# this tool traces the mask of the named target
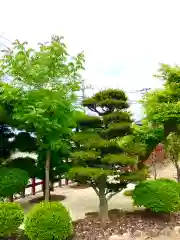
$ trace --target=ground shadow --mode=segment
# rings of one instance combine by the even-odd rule
[[[52,194],[50,197],[50,201],[62,201],[66,199],[66,196],[62,195],[56,195]],[[28,202],[32,204],[39,203],[43,201],[44,201],[44,196],[39,196],[37,197],[36,197],[28,201]]]
[[[85,189],[91,187],[89,185],[83,184],[74,184],[68,187],[71,187],[69,188],[76,189]]]

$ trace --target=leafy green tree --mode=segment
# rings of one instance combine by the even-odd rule
[[[178,66],[170,66],[166,64],[162,64],[159,70],[157,75],[155,75],[155,77],[160,78],[163,82],[164,88],[159,90],[152,91],[146,94],[142,102],[144,106],[146,115],[148,120],[155,125],[161,125],[164,127],[165,135],[166,137],[171,132],[176,132],[178,131],[178,127],[180,123],[180,106],[179,102],[180,96],[180,67]]]
[[[20,128],[30,132],[34,133],[37,139],[37,143],[38,149],[46,149],[45,176],[45,188],[46,190],[45,199],[49,201],[49,172],[51,156],[51,150],[55,150],[63,145],[64,134],[65,135],[72,131],[74,114],[74,103],[76,99],[74,94],[80,87],[80,72],[83,68],[84,57],[82,53],[74,57],[70,57],[67,51],[67,48],[61,38],[54,36],[50,42],[46,44],[40,44],[38,50],[32,49],[27,47],[27,43],[22,43],[16,41],[11,51],[6,54],[0,64],[0,73],[1,79],[8,74],[12,79],[11,84],[4,84],[1,92],[0,99],[3,103],[13,102],[13,119],[19,122]]]
[[[104,221],[108,219],[108,201],[111,197],[125,188],[128,183],[139,180],[144,178],[146,174],[144,171],[138,172],[133,168],[131,168],[137,164],[137,155],[133,152],[125,152],[116,139],[132,133],[132,121],[130,115],[127,111],[128,106],[126,94],[120,90],[109,89],[104,91],[99,92],[91,98],[86,99],[82,104],[97,115],[81,115],[78,120],[78,131],[74,134],[73,138],[75,145],[75,150],[71,156],[73,167],[70,169],[68,174],[70,178],[80,183],[85,183],[89,185],[93,188],[99,199],[99,207],[101,220]]]
[[[179,163],[180,155],[180,135],[179,135],[176,133],[170,133],[168,137],[167,138],[166,144],[166,148],[168,155],[169,158],[174,165],[176,169],[177,175],[177,179],[179,183],[180,181],[180,167]]]
[[[145,163],[153,151],[160,142],[164,141],[164,131],[163,127],[160,126],[152,127],[152,125],[145,122],[143,122],[142,126],[138,126],[134,124],[133,127],[132,135],[126,136],[120,140],[120,144],[125,147],[126,150],[131,149],[138,154],[138,167],[139,169],[143,168]]]
[[[144,97],[141,102],[142,102],[146,116],[146,124],[139,128],[143,130],[140,137],[143,142],[145,141],[147,153],[142,156],[139,156],[140,161],[138,162],[142,165],[145,160],[149,158],[153,150],[159,142],[164,142],[169,134],[174,132],[178,134],[180,122],[179,114],[180,116],[180,106],[179,102],[180,96],[180,66],[172,66],[165,64],[161,64],[161,65],[155,77],[163,81],[163,88],[150,91]],[[134,134],[137,136],[137,133]]]

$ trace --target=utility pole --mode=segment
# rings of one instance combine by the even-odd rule
[[[81,100],[82,103],[85,99],[86,97],[86,95],[85,93],[86,89],[92,89],[94,88],[89,84],[87,86],[85,83],[85,80],[82,80],[82,87],[81,92],[82,90],[82,95],[80,96]],[[84,108],[84,113],[86,113],[86,109],[84,106],[83,110]]]

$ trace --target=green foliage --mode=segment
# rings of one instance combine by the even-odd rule
[[[18,158],[12,159],[7,161],[7,162],[5,166],[9,168],[14,168],[21,169],[27,172],[30,179],[32,177],[36,177],[37,175],[37,168],[36,166],[35,159],[27,157],[20,157]]]
[[[89,161],[96,161],[98,159],[99,155],[99,153],[94,151],[78,151],[80,152],[75,152],[71,154],[72,159],[73,159],[78,162],[82,161],[82,165],[84,161],[84,163],[85,163]]]
[[[52,38],[51,42],[44,45],[40,44],[39,49],[28,49],[26,43],[15,42],[11,52],[8,52],[0,63],[0,74],[2,78],[8,74],[13,79],[11,84],[3,84],[1,87],[0,101],[4,104],[11,102],[13,106],[13,119],[19,122],[19,128],[29,130],[36,133],[38,146],[45,149],[57,149],[64,135],[70,133],[74,122],[74,106],[73,104],[76,100],[74,92],[79,91],[81,82],[80,79],[79,71],[83,69],[84,58],[82,53],[70,59],[66,46],[62,40],[62,38],[56,37]]]
[[[73,179],[78,182],[90,184],[94,185],[93,182],[96,181],[98,182],[99,178],[103,176],[113,175],[114,173],[114,171],[109,169],[105,169],[101,168],[102,169],[90,167],[74,167],[70,169],[68,173],[68,177],[71,179]]]
[[[112,154],[105,156],[102,161],[107,163],[107,162],[111,164],[115,164],[130,165],[135,165],[137,163],[137,159],[136,159],[133,157],[123,154]]]
[[[164,81],[164,89],[163,89],[152,91],[145,95],[145,96],[142,102],[144,106],[146,115],[149,120],[150,121],[157,124],[163,124],[165,129],[165,133],[166,137],[170,132],[177,132],[177,127],[180,123],[179,114],[180,116],[180,106],[179,102],[180,94],[180,75],[179,66],[172,66],[165,64],[161,64],[160,68],[157,75],[154,76],[161,79]]]
[[[13,144],[14,144],[14,148],[18,149],[22,152],[35,152],[37,149],[37,145],[36,138],[30,135],[30,133],[26,132],[19,132],[15,137]]]
[[[100,212],[101,220],[104,220],[104,216],[108,214],[107,206],[101,206],[113,196],[120,191],[125,188],[128,183],[140,181],[145,179],[147,175],[145,171],[137,172],[135,167],[138,161],[137,156],[138,149],[136,149],[136,153],[126,149],[119,144],[119,139],[133,132],[132,123],[130,112],[129,114],[127,110],[128,104],[126,95],[123,91],[114,89],[110,89],[98,92],[92,97],[84,101],[83,105],[96,114],[96,116],[91,115],[87,116],[81,115],[77,122],[78,127],[78,131],[74,133],[73,139],[74,143],[74,151],[71,156],[73,166],[68,173],[68,177],[80,183],[84,183],[92,187],[98,196],[100,201]],[[101,210],[105,208],[105,213]]]
[[[0,168],[0,196],[3,197],[9,197],[16,193],[20,193],[24,188],[27,185],[29,177],[27,173],[23,170],[15,168]]]
[[[176,212],[180,210],[180,187],[178,183],[172,180],[163,179],[159,179],[157,180],[147,180],[139,183],[135,188],[132,194],[132,197],[134,201],[134,204],[138,206],[143,206],[148,209],[150,209],[154,212],[163,212],[167,213]]]
[[[64,206],[62,204],[55,202],[46,203],[42,202],[42,203],[38,204],[32,208],[26,217],[24,227],[26,235],[32,240],[52,240],[50,239],[59,240],[66,240],[73,232],[72,225],[72,221],[68,212]]]
[[[74,57],[73,56],[70,60],[66,45],[63,41],[63,39],[57,36],[54,38],[52,38],[51,42],[46,44],[40,44],[38,50],[27,48],[27,42],[21,43],[18,40],[14,42],[13,49],[6,54],[1,62],[1,77],[7,73],[20,85],[26,84],[27,86],[34,87],[37,89],[43,85],[51,86],[52,83],[53,87],[55,83],[57,84],[62,81],[62,78],[72,80],[79,78],[78,70],[83,69],[83,65],[84,59],[83,52]]]
[[[84,69],[84,57],[83,53],[78,54],[77,56],[71,57],[67,51],[67,48],[62,38],[55,36],[47,44],[41,44],[35,49],[28,48],[27,43],[20,43],[19,41],[15,41],[10,51],[5,54],[0,62],[0,75],[1,79],[8,75],[13,80],[8,84],[0,84],[0,101],[3,105],[12,104],[12,120],[18,122],[19,129],[24,129],[27,133],[20,133],[16,140],[18,144],[24,139],[32,140],[30,146],[32,147],[31,151],[37,147],[39,151],[44,150],[48,157],[50,152],[58,152],[66,142],[70,140],[72,129],[75,125],[75,113],[76,93],[81,89],[81,80],[80,71]],[[28,138],[28,132],[32,132],[37,139]],[[49,179],[49,169],[46,169],[47,176],[46,179]],[[24,150],[26,149],[27,145],[22,145]],[[43,166],[44,161],[37,164]],[[60,171],[60,165],[58,162],[58,168]],[[46,188],[50,185],[46,182]],[[42,160],[40,156],[37,161]],[[51,162],[51,159],[47,161]],[[42,171],[40,171],[42,176]]]
[[[170,160],[175,164],[178,163],[180,155],[180,135],[176,133],[171,133],[167,138],[166,144],[166,148],[167,152],[169,155]]]
[[[0,150],[0,163],[3,162],[10,157],[11,154],[14,150],[13,143],[9,140],[14,137],[14,133],[12,131],[9,126],[3,123],[1,124],[0,125],[0,147],[1,145]]]
[[[149,157],[152,152],[160,142],[164,141],[165,136],[164,135],[164,131],[163,127],[159,126],[154,127],[146,122],[144,122],[142,126],[138,126],[134,124],[133,127],[132,135],[128,135],[121,138],[118,141],[119,146],[123,149],[130,154],[134,155],[134,154],[138,156],[138,167],[140,168],[145,165],[144,164],[144,163]]]
[[[23,222],[24,218],[24,212],[22,208],[19,204],[15,203],[4,202],[0,202],[0,237],[10,237],[11,235],[16,233],[19,227]]]

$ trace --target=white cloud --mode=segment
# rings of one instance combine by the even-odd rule
[[[23,40],[28,40],[32,45],[49,39],[52,34],[59,34],[64,36],[71,52],[75,53],[84,49],[86,56],[86,70],[84,75],[88,83],[103,86],[123,87],[124,89],[131,90],[147,87],[158,87],[161,83],[151,77],[156,72],[159,62],[174,63],[180,64],[180,53],[179,46],[180,38],[179,27],[180,17],[179,13],[180,5],[180,0],[110,0],[37,0],[15,0],[1,0],[0,19],[0,32],[12,40],[16,38]]]

